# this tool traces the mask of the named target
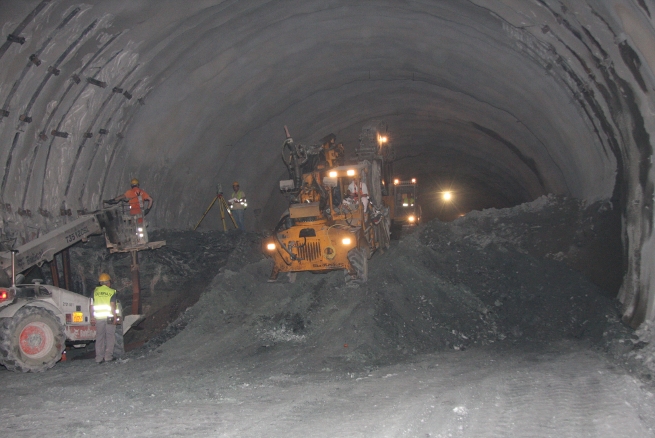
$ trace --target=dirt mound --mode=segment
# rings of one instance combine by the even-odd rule
[[[156,250],[139,252],[141,296],[141,310],[148,318],[126,337],[126,344],[137,345],[155,339],[160,344],[177,332],[170,324],[189,307],[194,305],[219,271],[228,261],[230,254],[235,258],[239,251],[249,251],[253,242],[259,242],[259,236],[233,231],[227,233],[215,231],[202,232],[159,230],[150,234],[150,241],[166,241],[167,245]],[[105,246],[104,238],[97,237],[84,244],[74,246],[70,251],[74,291],[90,296],[97,285],[98,274],[108,272],[113,279],[112,285],[117,291],[124,308],[130,314],[133,295],[130,254],[110,254]]]
[[[563,262],[574,269],[581,272],[602,289],[611,298],[616,296],[622,281],[623,271],[620,213],[608,202],[598,202],[590,205],[572,198],[558,197],[550,195],[541,197],[532,202],[505,209],[488,209],[481,211],[473,211],[449,224],[449,239],[454,240],[464,239],[482,248],[492,243],[502,247],[513,248],[520,253]],[[430,244],[430,239],[444,229],[440,222],[432,222],[426,226],[425,243]]]
[[[551,254],[570,254],[579,230],[570,230],[574,217],[597,229],[598,209],[593,214],[584,211],[579,203],[555,198],[543,198],[531,204],[507,210],[481,212],[451,223],[432,222],[393,245],[389,251],[370,260],[369,283],[358,287],[346,286],[341,271],[321,275],[299,274],[296,282],[266,283],[272,264],[262,258],[256,245],[238,247],[196,306],[186,312],[177,323],[185,327],[177,337],[160,347],[174,353],[209,361],[261,357],[261,366],[283,363],[292,370],[323,369],[335,367],[368,367],[394,362],[415,354],[444,350],[461,350],[477,345],[508,342],[527,346],[566,339],[586,340],[600,345],[610,324],[617,324],[618,304],[588,279]],[[592,234],[578,248],[594,245]],[[564,220],[552,220],[563,212],[567,215]]]

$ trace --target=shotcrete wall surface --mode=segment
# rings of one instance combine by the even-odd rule
[[[550,193],[589,201],[608,200],[623,216],[625,276],[621,292],[626,321],[635,326],[655,316],[652,238],[653,176],[652,167],[653,97],[653,5],[651,1],[517,0],[323,2],[107,0],[81,3],[67,0],[0,2],[2,41],[0,48],[0,197],[5,238],[25,241],[85,210],[100,209],[102,200],[123,192],[132,176],[156,199],[150,225],[161,228],[190,228],[209,204],[219,183],[227,189],[236,178],[248,195],[247,227],[270,227],[285,205],[274,187],[285,172],[278,158],[285,124],[298,142],[313,143],[331,131],[352,151],[362,125],[373,118],[387,120],[399,158],[397,171],[450,179],[455,188],[471,190],[479,208],[490,198],[500,206],[516,205]]]

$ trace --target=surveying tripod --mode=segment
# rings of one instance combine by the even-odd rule
[[[225,211],[228,214],[235,228],[238,229],[238,227],[227,203],[223,196],[222,189],[220,183],[217,187],[217,193],[216,195],[198,222],[192,230],[195,231],[208,213],[215,203],[218,201],[220,210],[220,214],[224,232],[227,231],[227,227],[225,217]]]

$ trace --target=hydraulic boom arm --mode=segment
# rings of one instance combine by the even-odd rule
[[[44,262],[52,261],[55,254],[71,246],[81,240],[85,240],[91,235],[96,234],[100,234],[102,230],[97,217],[93,214],[83,216],[48,233],[38,238],[16,248],[15,261],[15,272],[21,272],[35,265],[39,265]],[[11,251],[0,252],[0,269],[11,276]]]

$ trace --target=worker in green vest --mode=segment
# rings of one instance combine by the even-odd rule
[[[111,282],[110,276],[106,273],[102,273],[99,277],[100,286],[96,287],[94,291],[93,313],[96,323],[96,341],[95,348],[96,354],[95,361],[99,364],[113,360],[113,354],[115,338],[116,324],[118,323],[116,302],[117,298],[116,290],[110,288]]]
[[[238,229],[243,231],[245,230],[244,213],[247,206],[247,202],[245,194],[240,188],[238,181],[234,181],[233,186],[233,190],[232,197],[228,201],[230,204],[230,208]]]

